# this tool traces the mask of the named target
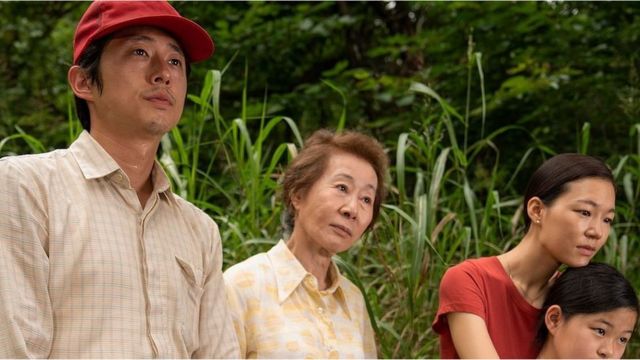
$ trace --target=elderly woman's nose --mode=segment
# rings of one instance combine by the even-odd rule
[[[356,219],[357,217],[357,197],[355,196],[351,196],[347,199],[345,199],[345,201],[341,207],[340,211],[342,215],[348,218],[352,219]]]

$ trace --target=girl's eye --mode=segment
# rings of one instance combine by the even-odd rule
[[[583,216],[587,216],[585,217],[591,216],[591,212],[587,210],[580,210],[576,211],[578,212]]]
[[[629,339],[625,337],[620,337],[619,340],[620,343],[626,345],[628,343]]]
[[[606,218],[605,217],[604,222],[610,225],[613,223],[613,219],[611,218]]]
[[[180,66],[182,63],[183,62],[179,59],[173,59],[169,60],[169,63],[175,66]]]
[[[604,329],[600,328],[593,328],[593,331],[599,336],[604,336],[606,333]]]

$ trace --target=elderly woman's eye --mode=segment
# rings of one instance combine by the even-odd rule
[[[346,185],[340,184],[335,187],[340,191],[345,192],[348,190]]]
[[[366,204],[370,204],[372,203],[372,199],[369,197],[364,197],[363,200]]]

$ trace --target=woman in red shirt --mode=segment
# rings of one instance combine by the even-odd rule
[[[601,161],[593,157],[577,154],[560,154],[546,161],[533,174],[527,187],[523,202],[526,234],[515,248],[498,256],[467,260],[447,270],[440,284],[439,307],[433,326],[434,331],[440,334],[440,349],[442,358],[535,358],[540,350],[535,341],[537,319],[549,288],[560,265],[565,264],[571,267],[584,267],[606,242],[614,215],[615,201],[615,189],[613,176],[609,168]]]

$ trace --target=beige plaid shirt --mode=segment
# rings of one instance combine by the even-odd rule
[[[225,283],[242,356],[248,358],[377,358],[374,334],[361,291],[341,274],[333,262],[330,268],[331,287],[319,291],[316,278],[307,271],[281,240],[270,251],[256,255],[228,269],[224,275]]]
[[[171,192],[167,178],[156,162],[152,172],[154,191],[143,209],[126,175],[115,162],[86,131],[69,148],[44,154],[9,157],[0,160],[0,357],[125,358],[174,357],[236,357],[238,349],[226,304],[221,267],[221,242],[216,224],[203,212]]]

